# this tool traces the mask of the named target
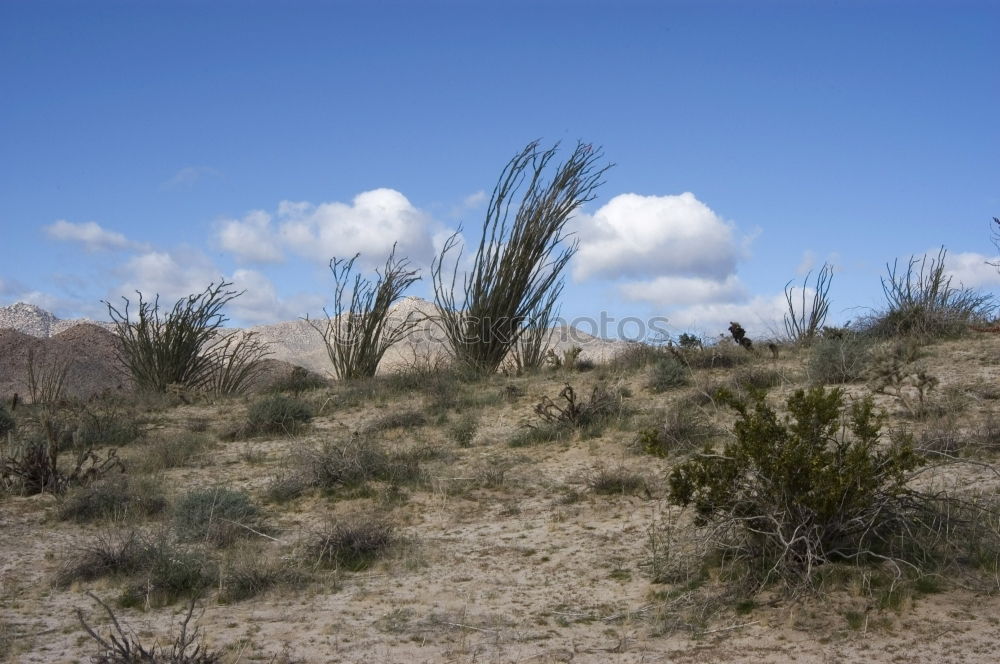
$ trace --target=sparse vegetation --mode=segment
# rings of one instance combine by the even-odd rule
[[[656,361],[651,368],[647,385],[652,392],[661,393],[673,388],[682,387],[690,383],[689,371],[686,366],[675,357],[668,355]]]
[[[671,408],[652,426],[640,429],[637,435],[637,445],[643,452],[664,458],[673,454],[684,454],[702,449],[716,438],[720,433],[703,411],[695,406],[676,406]]]
[[[621,390],[598,384],[592,388],[589,399],[579,400],[572,385],[567,384],[558,395],[559,402],[545,396],[533,409],[545,425],[557,428],[572,428],[580,430],[589,435],[597,435],[612,420],[624,418],[629,412],[624,402],[624,395]]]
[[[149,441],[141,450],[137,464],[140,469],[147,472],[155,472],[167,469],[191,465],[198,457],[206,452],[212,444],[211,438],[206,434],[187,431],[159,432],[149,437]]]
[[[796,343],[808,344],[812,342],[823,327],[829,311],[829,301],[828,294],[833,275],[833,266],[825,263],[818,273],[812,288],[813,295],[808,307],[806,302],[811,272],[806,274],[800,291],[801,303],[797,308],[794,301],[795,289],[791,287],[791,281],[786,284],[784,291],[788,310],[784,317],[784,322],[787,338]]]
[[[600,468],[591,474],[587,481],[589,488],[595,493],[605,495],[630,495],[648,491],[646,480],[642,475],[624,467],[620,466],[613,468]]]
[[[810,353],[808,368],[810,379],[814,384],[823,385],[852,383],[863,379],[870,366],[873,356],[873,344],[870,338],[847,329],[835,335],[825,335],[814,343]]]

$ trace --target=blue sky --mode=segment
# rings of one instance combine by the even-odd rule
[[[316,313],[330,297],[329,257],[363,251],[362,260],[380,263],[394,240],[422,266],[459,222],[473,234],[482,222],[487,196],[505,162],[531,139],[598,144],[614,164],[597,196],[573,223],[582,247],[567,276],[564,316],[668,316],[675,328],[716,335],[733,318],[760,330],[780,315],[783,284],[827,260],[835,263],[832,316],[840,322],[882,302],[879,281],[887,261],[947,246],[955,278],[970,286],[1000,290],[1000,274],[983,263],[997,253],[989,238],[990,217],[1000,216],[1000,50],[1000,3],[974,2],[440,2],[7,2],[0,3],[0,146],[0,304],[31,300],[63,317],[105,317],[100,300],[141,290],[176,298],[224,275],[248,291],[229,312],[235,322],[252,324]],[[411,292],[427,296],[427,279]]]

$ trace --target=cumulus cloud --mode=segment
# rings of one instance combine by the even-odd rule
[[[961,285],[970,288],[986,288],[1000,286],[1000,269],[996,264],[1000,263],[1000,256],[988,256],[973,252],[964,252],[962,253],[950,253],[946,256],[945,263],[946,272],[952,279],[953,286]],[[929,259],[935,256],[937,252],[928,252]]]
[[[59,241],[74,242],[82,245],[86,251],[91,252],[111,250],[140,249],[143,245],[131,241],[123,234],[102,228],[98,223],[92,221],[88,222],[75,223],[64,220],[57,220],[56,222],[43,228],[48,236]]]
[[[360,253],[362,262],[369,265],[381,263],[396,242],[399,246],[399,253],[417,262],[426,262],[431,258],[433,246],[432,221],[427,214],[417,208],[401,193],[393,189],[381,188],[358,194],[350,203],[328,202],[317,205],[307,202],[282,201],[273,215],[263,211],[254,211],[239,220],[224,220],[218,227],[217,238],[220,245],[241,259],[254,262],[276,262],[281,260],[281,247],[309,259],[325,262],[334,257],[345,257]]]
[[[577,281],[596,276],[646,278],[665,275],[683,275],[722,279],[733,273],[740,252],[733,228],[691,193],[662,196],[646,196],[631,193],[615,196],[591,217],[581,215],[577,229],[580,244],[572,272]]]
[[[246,292],[229,305],[229,312],[231,316],[247,325],[265,324],[280,321],[296,320],[306,312],[320,310],[324,304],[322,296],[301,294],[286,298],[280,297],[272,282],[263,274],[254,270],[238,269],[230,277],[235,289]]]
[[[220,222],[217,232],[217,239],[223,249],[232,253],[240,260],[261,263],[278,263],[284,259],[284,255],[276,240],[277,239],[271,227],[271,216],[263,210],[249,212],[240,220],[228,219]]]
[[[710,337],[714,337],[721,333],[725,333],[731,321],[739,321],[752,339],[766,338],[781,334],[783,330],[783,317],[788,308],[783,293],[767,296],[755,296],[746,301],[735,303],[709,303],[697,304],[676,310],[668,316],[669,326],[678,331],[692,331]]]
[[[736,275],[727,275],[723,280],[716,280],[699,277],[663,276],[648,281],[630,282],[620,285],[620,291],[627,299],[648,302],[662,307],[685,306],[706,303],[722,303],[743,300],[747,295],[746,290]]]

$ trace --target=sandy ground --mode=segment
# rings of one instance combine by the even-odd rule
[[[1000,660],[1000,595],[960,587],[908,600],[895,609],[877,609],[860,593],[845,589],[826,595],[763,598],[745,615],[728,606],[695,628],[665,631],[664,586],[649,582],[650,535],[678,512],[663,499],[663,479],[672,462],[637,454],[629,448],[630,430],[611,429],[593,440],[575,438],[521,448],[506,446],[507,437],[527,420],[540,395],[556,395],[566,377],[552,375],[520,382],[526,394],[513,403],[498,403],[483,409],[482,426],[471,448],[456,448],[436,425],[386,433],[386,445],[451,445],[448,456],[426,464],[429,480],[399,505],[379,508],[371,497],[344,501],[313,495],[285,505],[264,504],[276,541],[260,541],[260,556],[295,557],[298,544],[327,519],[382,510],[398,527],[401,539],[391,556],[364,572],[330,574],[302,588],[280,588],[232,605],[219,604],[210,593],[203,601],[199,622],[209,646],[225,649],[227,662],[386,662],[849,662],[986,663]],[[112,579],[55,589],[51,578],[76,547],[113,525],[77,525],[55,520],[56,501],[51,495],[0,499],[0,642],[9,662],[85,662],[96,650],[73,613],[79,607],[104,632],[108,623],[85,593],[89,590],[112,602],[122,586]],[[313,429],[302,437],[219,443],[194,466],[163,471],[163,482],[174,495],[188,488],[218,485],[245,489],[258,497],[295,447],[356,431],[378,414],[414,405],[405,400],[341,408],[327,401]],[[1000,407],[995,398],[967,396],[1000,383],[1000,340],[989,336],[971,344],[938,344],[923,361],[941,380],[940,395],[951,385],[968,388],[961,426],[987,418]],[[146,642],[165,638],[177,625],[183,605],[146,610],[121,609],[117,615]],[[587,478],[600,468],[626,466],[647,478],[651,491],[627,496],[597,495],[587,489]],[[241,406],[186,406],[163,414],[160,426],[174,427],[200,421],[221,427]],[[947,470],[928,480],[947,486],[996,491],[996,475],[986,467]],[[639,412],[660,408],[670,397],[645,392],[642,375],[625,379]],[[800,357],[774,363],[786,378],[776,397],[803,381]],[[507,468],[504,483],[495,489],[476,484],[477,474],[497,466]],[[879,402],[900,418],[904,414],[896,399],[880,395]],[[570,377],[582,386],[598,379],[594,372]],[[862,625],[848,625],[848,611],[864,616]],[[170,521],[140,524],[155,530]]]

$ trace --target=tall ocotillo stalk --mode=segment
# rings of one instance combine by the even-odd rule
[[[411,270],[408,259],[396,259],[394,245],[383,269],[377,270],[374,282],[354,273],[354,265],[360,254],[348,259],[331,259],[330,267],[335,283],[332,315],[325,308],[326,322],[307,321],[322,337],[336,377],[342,379],[349,379],[374,376],[381,360],[388,349],[403,338],[421,319],[411,314],[400,320],[391,320],[390,307],[400,299],[408,287],[420,279],[416,270]],[[349,298],[345,294],[348,285],[352,286]]]
[[[817,275],[815,282],[811,302],[807,308],[807,291],[811,272],[805,276],[801,290],[801,304],[797,309],[794,302],[794,290],[791,286],[791,280],[787,283],[784,290],[788,311],[784,317],[784,322],[786,333],[790,340],[796,342],[807,343],[813,340],[822,327],[828,314],[829,308],[828,292],[832,282],[833,266],[825,263]]]
[[[129,299],[122,297],[124,304],[121,311],[106,301],[109,315],[121,342],[119,361],[132,377],[138,390],[166,392],[169,385],[176,385],[188,389],[212,391],[218,393],[238,393],[246,390],[261,370],[260,361],[269,354],[268,347],[253,335],[236,332],[225,334],[220,332],[227,319],[221,312],[223,307],[244,293],[226,289],[233,284],[222,280],[218,284],[212,283],[202,293],[179,299],[168,314],[160,315],[159,294],[149,303],[138,290],[138,304],[135,321],[131,316]]]
[[[557,166],[551,180],[544,180],[547,170],[558,149],[558,144],[547,150],[539,150],[538,141],[532,141],[505,166],[493,191],[471,270],[463,275],[461,295],[456,295],[461,248],[458,231],[450,237],[432,263],[433,287],[441,325],[452,353],[459,365],[480,374],[494,373],[530,325],[533,313],[556,301],[551,295],[561,287],[561,273],[578,246],[569,241],[564,227],[575,210],[594,198],[604,173],[612,165],[598,166],[604,153],[588,144],[579,143],[567,161]],[[450,253],[458,252],[449,279],[443,266]],[[509,219],[511,207],[523,189],[513,220]]]

